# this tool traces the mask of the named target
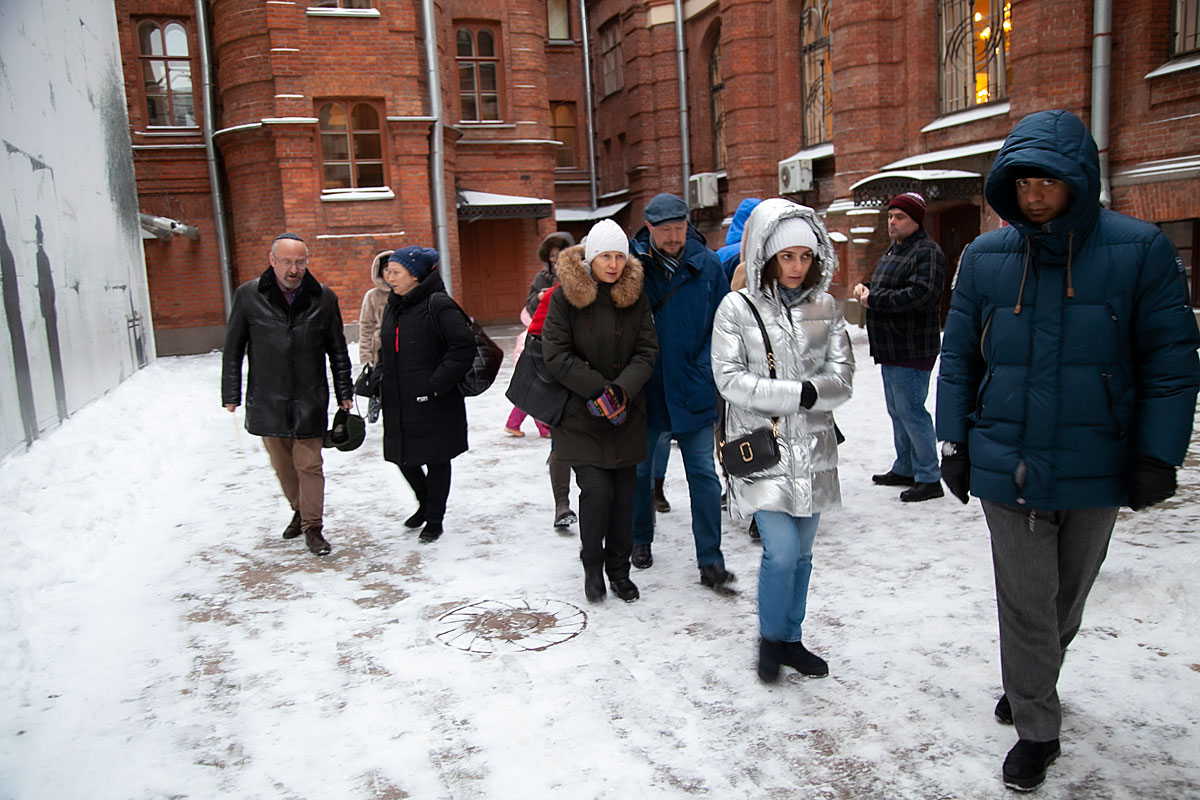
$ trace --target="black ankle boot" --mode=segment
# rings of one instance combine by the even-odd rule
[[[613,593],[621,600],[627,603],[632,603],[640,598],[640,593],[636,585],[626,576],[613,579],[610,582]]]
[[[418,508],[411,516],[404,521],[404,526],[411,529],[419,528],[426,522],[425,511],[422,503]]]
[[[295,538],[299,536],[301,532],[301,519],[299,511],[296,511],[291,521],[282,533],[282,538],[286,540]]]
[[[598,602],[604,599],[606,592],[603,568],[601,567],[589,568],[585,567],[585,576],[584,589],[586,598],[590,602]]]
[[[439,522],[427,522],[419,537],[419,541],[425,543],[429,543],[437,540],[443,534],[443,525]]]
[[[785,654],[785,646],[783,642],[760,638],[757,669],[757,673],[760,680],[766,683],[774,683],[778,681],[780,674],[780,667]]]
[[[826,677],[829,673],[828,663],[823,659],[807,650],[801,642],[785,642],[784,657],[780,662],[795,669],[802,674],[811,677]]]
[[[1003,764],[1003,778],[1006,786],[1019,791],[1030,791],[1040,785],[1044,780],[1047,769],[1060,755],[1059,739],[1043,742],[1021,739],[1009,752]]]
[[[655,479],[653,491],[653,504],[656,512],[665,513],[670,512],[671,508],[669,501],[665,498],[664,489],[665,479]]]

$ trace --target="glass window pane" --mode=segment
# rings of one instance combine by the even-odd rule
[[[166,96],[161,95],[147,95],[146,99],[147,105],[147,125],[169,125],[170,121],[167,115],[167,110],[169,107]]]
[[[324,187],[327,189],[352,188],[351,173],[349,164],[324,164]]]
[[[169,86],[172,93],[180,92],[191,94],[192,88],[190,62],[174,61],[169,64],[170,68],[169,77]]]
[[[376,162],[370,162],[364,163],[360,162],[356,163],[358,179],[357,187],[376,187],[385,185],[384,180],[382,163]]]
[[[461,96],[461,119],[468,121],[476,121],[479,119],[475,96],[471,94],[465,94]]]
[[[357,130],[376,130],[380,129],[378,112],[372,105],[364,103],[360,103],[355,105],[352,111],[352,129]]]
[[[166,78],[166,71],[164,62],[154,60],[143,62],[143,76],[146,93],[158,93],[165,92],[167,87]]]
[[[139,37],[141,50],[141,54],[146,55],[164,55],[162,35],[161,31],[156,23],[146,22],[141,25],[139,29]]]
[[[564,145],[557,150],[556,161],[556,167],[563,168],[575,167],[574,150],[571,146]]]
[[[567,0],[548,0],[547,5],[548,29],[548,38],[558,40],[564,40],[569,38],[569,21]]]
[[[473,63],[459,65],[459,79],[461,92],[472,92],[476,89],[475,80],[475,68]]]
[[[480,100],[482,113],[481,120],[500,120],[499,111],[498,96],[494,94],[490,95],[481,95]]]
[[[171,23],[166,26],[165,30],[166,54],[174,56],[182,56],[186,57],[189,53],[187,35],[184,26],[178,23]]]
[[[319,114],[319,125],[322,130],[347,130],[347,122],[345,112],[341,105],[336,103],[330,103],[321,107]]]
[[[177,126],[195,126],[196,122],[194,110],[194,102],[192,97],[189,93],[188,95],[174,95],[172,99],[173,116],[174,114],[173,124]]]
[[[371,8],[371,4],[370,0],[343,0],[343,8],[362,9],[367,9]]]
[[[479,63],[479,88],[483,91],[495,92],[497,89],[497,76],[496,78],[497,66],[495,63]]]
[[[474,55],[473,42],[472,36],[470,31],[466,29],[461,29],[456,33],[457,51],[457,56],[462,57],[470,57]]]
[[[321,134],[322,156],[323,161],[337,161],[349,159],[349,147],[348,136],[344,134]]]
[[[486,30],[481,30],[478,34],[478,55],[481,57],[495,57],[495,49],[494,38],[491,32]]]
[[[356,133],[353,137],[354,141],[354,153],[355,159],[382,159],[381,138],[380,134],[372,133],[360,134]]]

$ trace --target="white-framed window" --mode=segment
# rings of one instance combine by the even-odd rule
[[[193,127],[197,125],[188,32],[184,23],[176,20],[145,19],[137,21],[138,56],[141,75],[141,85],[147,125],[155,126]]]
[[[1172,34],[1172,57],[1200,51],[1200,0],[1175,0],[1174,4]]]

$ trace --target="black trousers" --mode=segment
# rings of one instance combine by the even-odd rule
[[[574,469],[579,490],[579,524],[581,543],[581,559],[586,570],[603,566],[610,580],[628,577],[630,570],[630,556],[633,544],[632,532],[633,498],[636,481],[636,465],[614,469],[607,469],[591,466],[575,465]]]
[[[451,464],[446,462],[421,466],[399,466],[400,471],[413,490],[420,505],[424,510],[426,522],[442,524],[451,483]]]

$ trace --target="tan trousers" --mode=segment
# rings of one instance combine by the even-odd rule
[[[292,508],[300,512],[302,531],[312,530],[321,531],[323,524],[323,505],[324,483],[322,453],[323,438],[296,439],[263,436],[263,441],[272,465],[284,494]]]

